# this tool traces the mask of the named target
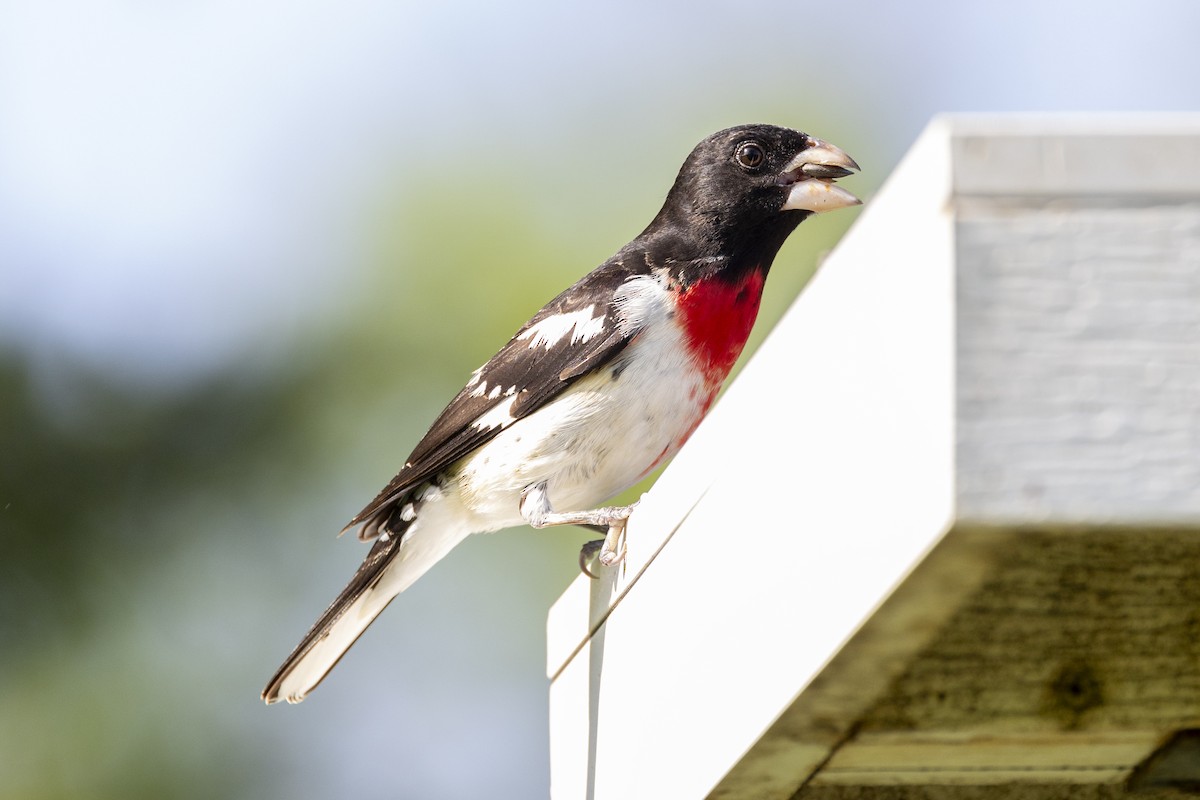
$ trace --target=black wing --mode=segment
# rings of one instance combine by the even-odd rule
[[[635,333],[621,328],[612,300],[617,289],[631,274],[618,262],[610,262],[584,277],[537,312],[497,354],[481,367],[438,417],[391,482],[345,527],[349,529],[366,521],[361,535],[372,539],[405,492],[425,482],[488,441],[510,425],[546,404],[578,379],[606,365],[623,350]]]

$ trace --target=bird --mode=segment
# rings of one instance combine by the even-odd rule
[[[834,182],[861,169],[845,151],[805,133],[774,125],[752,124],[723,129],[700,141],[686,158],[657,215],[639,235],[536,312],[492,358],[474,372],[421,439],[396,476],[344,528],[373,545],[350,581],[274,674],[261,694],[266,703],[303,701],[387,605],[467,536],[527,524],[534,528],[577,524],[606,532],[603,541],[586,544],[580,562],[597,552],[601,565],[612,566],[623,558],[625,527],[634,505],[596,507],[645,477],[679,451],[707,413],[746,342],[756,318],[767,274],[781,246],[801,221],[813,214],[860,204],[860,200]]]

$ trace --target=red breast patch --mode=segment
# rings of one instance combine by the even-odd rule
[[[678,304],[680,317],[690,351],[704,373],[707,385],[715,391],[724,380],[743,349],[757,316],[765,277],[760,269],[749,269],[740,281],[729,282],[716,278],[709,278],[691,285],[680,293]]]

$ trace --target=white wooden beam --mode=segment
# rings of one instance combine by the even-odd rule
[[[894,176],[914,194],[880,193],[857,221],[859,235],[846,238],[645,500],[629,527],[629,565],[622,576],[577,580],[550,613],[552,793],[557,798],[703,797],[949,525],[953,514],[953,290],[948,208],[949,154],[947,132],[939,128],[924,137]],[[659,547],[651,579],[629,585]],[[607,611],[608,617],[594,636],[587,631]]]

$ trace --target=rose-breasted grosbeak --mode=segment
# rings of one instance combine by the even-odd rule
[[[388,603],[471,533],[493,531],[525,523],[537,527],[577,523],[608,528],[599,556],[603,564],[617,563],[629,507],[592,507],[637,482],[678,451],[705,415],[743,347],[755,320],[766,275],[785,238],[809,215],[860,202],[832,182],[859,167],[844,151],[799,132],[763,124],[721,130],[699,143],[685,161],[658,215],[639,236],[536,313],[492,359],[480,368],[436,420],[395,477],[346,527],[374,544],[353,578],[271,679],[262,696],[268,702],[299,702],[316,686]]]

